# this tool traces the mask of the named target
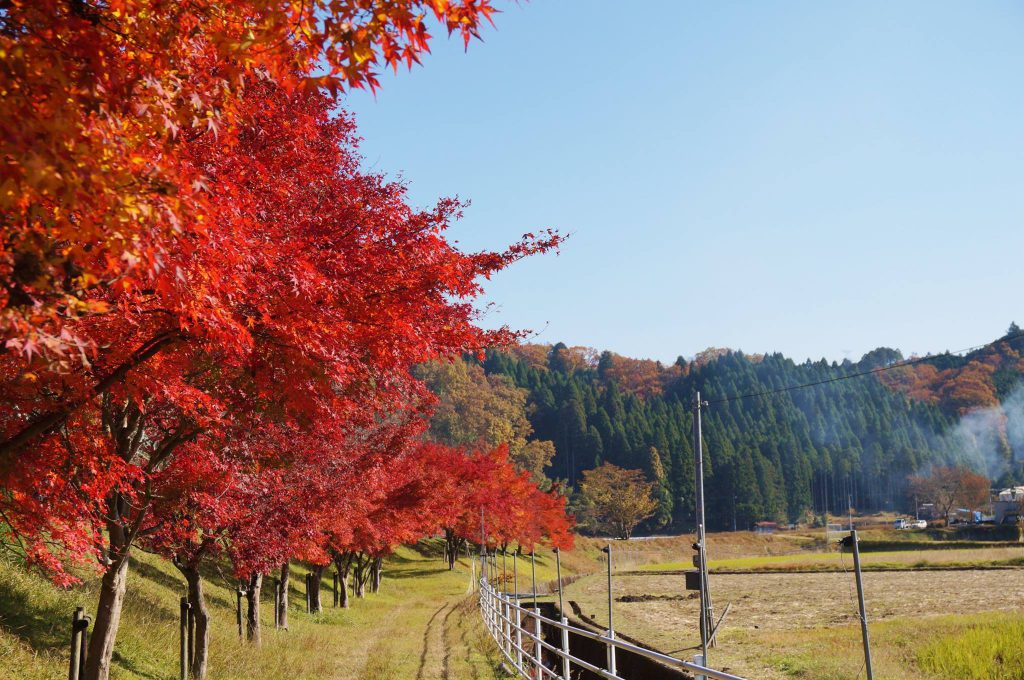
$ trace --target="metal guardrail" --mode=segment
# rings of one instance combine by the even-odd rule
[[[511,594],[498,591],[484,577],[480,581],[480,608],[484,623],[507,661],[523,677],[532,680],[569,680],[572,669],[586,669],[608,680],[631,680],[616,673],[615,650],[629,651],[674,668],[686,670],[696,675],[717,680],[745,680],[738,676],[659,653],[615,638],[613,633],[601,634],[571,625],[565,615],[558,621],[542,616],[538,608],[521,607],[519,594]],[[602,643],[606,647],[607,670],[570,654],[570,633]],[[552,627],[560,632],[560,643],[557,647],[543,638],[542,626]]]

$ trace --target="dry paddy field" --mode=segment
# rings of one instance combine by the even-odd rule
[[[947,565],[965,562],[990,566],[1020,559],[1024,547],[969,550],[907,551],[867,554],[864,560],[889,567],[947,564],[943,569],[868,572],[864,574],[865,593],[873,643],[875,678],[1015,680],[1024,678],[1024,568],[951,568]],[[863,678],[855,583],[850,556],[827,553],[775,556],[731,557],[716,564],[737,570],[794,569],[821,566],[832,570],[819,573],[763,572],[712,574],[710,582],[717,615],[732,605],[720,633],[720,645],[710,653],[712,664],[752,679],[801,678],[831,680]],[[662,564],[649,574],[627,565],[614,579],[616,629],[668,654],[689,657],[700,641],[697,631],[698,603],[695,593],[685,592],[682,574],[656,571],[674,565]],[[604,624],[607,620],[606,580],[596,574],[571,585],[566,592],[587,617]]]

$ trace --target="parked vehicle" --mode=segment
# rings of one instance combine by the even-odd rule
[[[894,521],[894,528],[898,530],[924,529],[927,528],[927,522],[924,520],[914,520],[901,518]]]

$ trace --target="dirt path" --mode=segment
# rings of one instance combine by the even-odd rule
[[[455,602],[448,602],[436,610],[428,622],[423,632],[423,646],[416,680],[426,680],[431,678],[449,679],[448,667],[449,653],[446,637],[445,622],[455,606]]]
[[[364,625],[372,633],[362,636],[346,649],[346,661],[335,677],[360,680],[391,680],[395,678],[422,680],[489,680],[494,677],[492,660],[488,655],[491,647],[485,644],[487,634],[479,617],[475,594],[467,594],[468,575],[437,569],[433,577],[416,575],[408,578],[396,578],[389,583],[390,589],[377,596],[391,603],[381,602],[375,613],[367,611],[379,602],[373,599],[355,603],[353,614],[368,617]]]

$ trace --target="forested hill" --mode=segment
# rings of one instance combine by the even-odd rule
[[[710,528],[746,527],[761,519],[793,520],[827,509],[845,511],[848,495],[858,510],[907,509],[906,477],[936,462],[965,462],[1002,484],[1020,480],[1024,449],[1014,452],[1012,433],[1020,414],[1002,410],[1021,378],[1023,339],[1015,325],[1004,339],[966,356],[938,355],[914,364],[844,380],[834,378],[887,367],[903,360],[901,353],[885,348],[871,351],[858,363],[795,362],[779,354],[751,355],[715,348],[669,366],[579,347],[527,345],[505,352],[489,352],[482,366],[490,376],[503,375],[528,392],[528,416],[536,439],[553,441],[556,453],[546,474],[575,485],[584,471],[605,462],[645,470],[650,478],[660,480],[660,512],[649,528],[691,525],[693,516],[692,399],[697,390],[711,403],[703,418]],[[753,394],[817,382],[813,387],[724,401],[728,396]],[[964,428],[963,417],[974,418],[979,408],[983,417]]]

